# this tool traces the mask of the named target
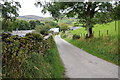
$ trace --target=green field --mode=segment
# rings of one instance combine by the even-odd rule
[[[106,24],[97,24],[93,27],[93,31],[94,37],[99,37],[99,30],[100,32],[100,36],[107,36],[107,29],[108,31],[108,36],[113,36],[117,37],[118,35],[118,21],[116,21],[116,32],[115,29],[115,22],[114,21]],[[75,34],[81,35],[81,33],[83,38],[84,34],[86,34],[87,32],[88,31],[84,28],[81,28],[73,31],[70,31],[70,33]],[[119,22],[120,22],[120,21],[119,20]]]
[[[118,57],[120,54],[118,52],[118,20],[117,23],[116,32],[115,29],[115,22],[111,22],[106,24],[101,24],[101,25],[99,24],[95,25],[93,29],[94,33],[94,37],[93,38],[85,39],[85,37],[83,35],[87,33],[86,32],[85,28],[81,28],[76,30],[67,32],[66,34],[62,34],[61,36],[70,43],[84,50],[93,55],[108,61],[118,65],[120,65],[118,62],[119,57]],[[82,36],[80,39],[74,40],[68,36],[72,35],[74,34],[78,34],[78,35],[82,34]],[[99,35],[99,29],[101,33],[100,37]],[[108,36],[107,33],[107,29],[108,31]]]

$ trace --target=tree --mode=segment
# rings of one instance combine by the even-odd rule
[[[61,27],[60,28],[60,30],[64,32],[65,34],[65,31],[69,29],[67,24],[63,23],[58,25]]]
[[[30,27],[30,29],[35,29],[36,25],[45,25],[38,20],[31,20],[29,21]]]
[[[21,30],[30,30],[30,26],[29,22],[28,22],[24,20],[20,20],[18,24],[19,24],[19,25],[18,29]]]
[[[17,20],[13,21],[13,30],[19,29],[20,25],[21,25],[20,22],[22,20],[16,19]]]
[[[115,32],[116,30],[116,20],[120,20],[120,1],[118,2],[117,3],[116,1],[115,6],[112,12],[111,13],[112,16],[111,16],[114,21],[115,19]]]
[[[52,28],[58,27],[58,24],[52,21],[47,21],[49,22],[46,22],[44,23],[48,25]]]
[[[98,23],[99,24],[107,23],[113,21],[112,16],[111,18],[111,13],[109,12],[97,12],[94,17],[93,20],[94,20],[94,24]]]
[[[15,21],[16,17],[18,16],[18,12],[16,12],[20,9],[18,8],[21,8],[21,4],[20,6],[19,2],[15,2],[12,0],[11,1],[1,0],[3,1],[3,5],[2,3],[0,4],[2,7],[2,29],[6,31],[9,31],[11,29],[8,29],[9,25],[8,23],[11,21]]]
[[[112,16],[114,20],[120,20],[120,1],[118,2],[116,2],[115,5],[114,10],[113,8],[112,15],[114,16]]]
[[[50,28],[49,26],[45,24],[46,25],[37,25],[35,28],[36,32],[42,34],[43,35],[47,35]]]
[[[34,29],[36,25],[36,22],[34,20],[30,20],[29,22],[30,26],[30,29]]]
[[[48,11],[56,20],[58,20],[62,17],[60,16],[64,17],[62,16],[64,15],[68,17],[74,17],[78,18],[80,22],[84,23],[87,29],[88,33],[88,37],[92,37],[93,35],[92,31],[92,27],[90,27],[94,25],[94,21],[93,19],[96,13],[99,12],[107,12],[111,10],[112,8],[112,4],[108,2],[45,2],[43,5],[41,2],[37,2],[36,5],[38,6],[39,4],[42,8],[43,6],[43,8],[42,12],[45,13]]]
[[[35,21],[36,25],[44,25],[44,23],[43,23],[38,20]]]

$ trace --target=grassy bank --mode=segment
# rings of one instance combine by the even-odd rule
[[[45,55],[40,54],[38,53],[34,53],[27,59],[23,65],[23,72],[24,70],[23,74],[24,73],[23,77],[26,78],[64,78],[64,68],[61,60],[59,56],[59,54],[55,43],[52,39],[52,46],[45,54]]]
[[[119,57],[118,56],[118,48],[117,44],[119,44],[115,41],[111,41],[110,38],[95,38],[91,39],[86,39],[88,40],[84,39],[75,40],[69,39],[64,39],[66,40],[70,43],[80,48],[81,49],[82,49],[91,54],[98,57],[113,63],[119,65],[120,65],[118,62]]]
[[[72,31],[69,31],[67,34],[62,34],[62,38],[63,38],[69,42],[70,43],[80,48],[93,55],[108,61],[115,64],[120,65],[120,63],[118,61],[119,57],[118,57],[120,54],[118,52],[118,25],[117,23],[117,27],[115,32],[114,26],[114,22],[110,22],[112,23],[104,24],[100,25],[100,24],[95,25],[94,29],[93,27],[94,34],[94,38],[86,39],[83,36],[79,39],[74,40],[71,38],[69,36],[75,34],[79,34],[79,36],[82,32],[82,34],[87,32],[84,30],[86,29],[82,28]],[[99,31],[100,29],[101,31],[104,36],[99,36],[98,30]],[[109,34],[107,36],[106,34],[106,30],[109,30]],[[66,36],[64,35],[68,35]]]
[[[50,75],[50,71],[49,73],[50,69],[50,64],[45,61],[43,56],[37,53],[33,53],[28,59],[26,59],[22,66],[23,73],[22,71],[23,75],[21,76],[24,78],[50,78],[51,76]]]
[[[51,70],[50,70],[52,78],[64,78],[64,68],[61,60],[57,49],[56,44],[57,43],[53,42],[52,48],[48,50],[47,55],[46,53],[45,59],[50,65],[51,66]]]
[[[94,25],[93,30],[94,37],[98,37],[103,36],[113,36],[117,38],[118,36],[118,23],[120,23],[120,21],[116,21],[116,28],[115,25],[115,21],[105,24],[98,24]],[[70,31],[69,30],[70,33],[80,35],[82,34],[81,38],[82,37],[84,37],[84,34],[88,33],[86,32],[88,31],[84,28],[81,28],[76,30]],[[108,31],[108,35],[107,35],[107,31]],[[99,35],[100,33],[100,36]]]

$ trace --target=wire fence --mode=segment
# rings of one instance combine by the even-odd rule
[[[94,31],[92,32],[94,37],[101,37],[112,36],[114,34],[110,32],[112,31],[107,30],[104,30],[104,32],[101,30],[97,31]],[[87,35],[87,33],[80,33],[80,37],[86,37]]]

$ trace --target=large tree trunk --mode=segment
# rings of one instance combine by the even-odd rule
[[[87,36],[85,37],[89,38],[93,37],[92,27],[90,26],[90,22],[89,20],[86,24],[87,32]]]
[[[93,37],[92,27],[91,26],[88,30],[88,37],[90,37],[88,38]]]
[[[87,38],[89,38],[93,37],[92,27],[87,27]]]
[[[86,17],[87,15],[86,20],[86,26],[88,33],[86,37],[89,38],[93,37],[93,34],[91,24],[92,21],[91,21],[94,16],[95,12],[96,4],[93,5],[91,2],[88,4],[87,10],[87,14]]]

